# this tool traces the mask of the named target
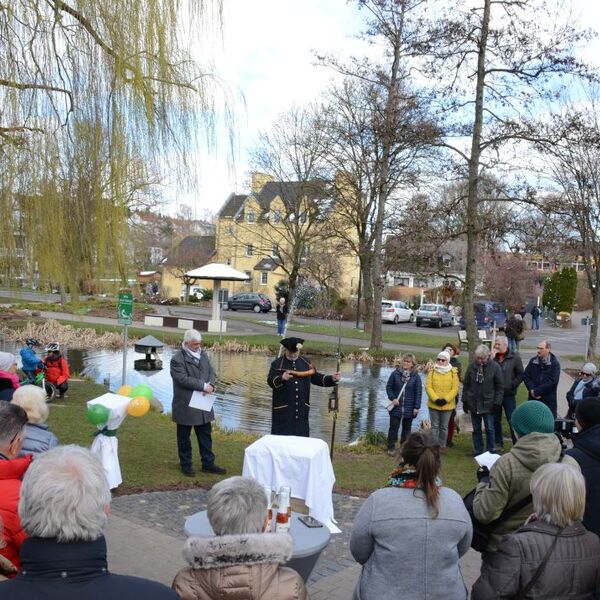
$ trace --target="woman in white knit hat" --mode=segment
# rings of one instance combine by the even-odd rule
[[[569,408],[566,418],[575,419],[575,409],[578,402],[585,397],[597,396],[600,391],[600,382],[597,377],[597,366],[593,363],[589,362],[584,364],[579,373],[579,377],[576,379],[566,395]]]

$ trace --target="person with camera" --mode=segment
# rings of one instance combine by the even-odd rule
[[[586,483],[586,499],[583,523],[586,528],[600,536],[600,397],[586,397],[577,403],[575,408],[578,433],[572,437],[573,448],[567,450],[566,454],[576,460],[580,467]]]
[[[426,381],[425,387],[428,398],[428,406],[431,424],[431,434],[433,438],[439,444],[441,453],[446,453],[448,433],[448,426],[451,415],[456,406],[456,401],[459,390],[459,379],[457,369],[450,364],[451,356],[447,351],[442,351],[437,356],[435,366],[429,371]]]
[[[566,395],[569,409],[565,419],[575,419],[576,406],[583,398],[595,396],[600,392],[598,388],[599,383],[596,376],[597,368],[595,364],[589,362],[584,364],[579,374],[580,376],[576,379]]]
[[[475,349],[475,359],[467,369],[464,382],[462,399],[464,412],[470,414],[473,427],[472,437],[474,449],[473,456],[483,453],[482,420],[485,425],[487,448],[488,452],[495,452],[494,417],[495,411],[501,410],[504,389],[503,376],[500,366],[491,359],[490,349],[482,344]]]

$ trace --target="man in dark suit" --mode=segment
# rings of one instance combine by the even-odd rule
[[[192,465],[192,447],[190,439],[191,431],[193,426],[198,442],[202,465],[202,471],[219,474],[225,474],[226,470],[215,463],[215,456],[212,450],[211,423],[215,419],[213,410],[207,411],[189,406],[194,391],[212,394],[215,390],[216,380],[216,374],[210,363],[207,355],[201,348],[201,334],[197,331],[192,329],[185,332],[182,347],[173,355],[170,365],[170,372],[173,382],[172,419],[177,425],[177,437],[178,451],[181,469],[184,475],[191,477],[195,475]]]
[[[272,422],[271,434],[276,435],[291,435],[309,437],[310,384],[324,387],[333,387],[340,379],[340,373],[325,375],[318,373],[312,364],[305,358],[300,356],[300,350],[304,342],[302,338],[291,337],[282,339],[281,343],[285,349],[284,354],[273,361],[266,381],[273,391]]]

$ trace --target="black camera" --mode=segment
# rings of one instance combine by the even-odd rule
[[[573,437],[577,432],[575,419],[564,419],[555,419],[555,425],[554,429],[556,433],[565,438],[569,439]]]

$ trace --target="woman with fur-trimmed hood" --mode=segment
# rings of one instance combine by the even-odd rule
[[[267,499],[262,486],[252,479],[240,477],[232,477],[216,484],[210,491],[206,514],[217,537],[207,538],[194,537],[187,540],[183,554],[190,566],[183,569],[176,575],[172,587],[182,600],[210,600],[214,598],[242,600],[309,600],[304,582],[298,572],[282,566],[292,557],[293,543],[291,536],[286,533],[263,533],[267,522]]]

